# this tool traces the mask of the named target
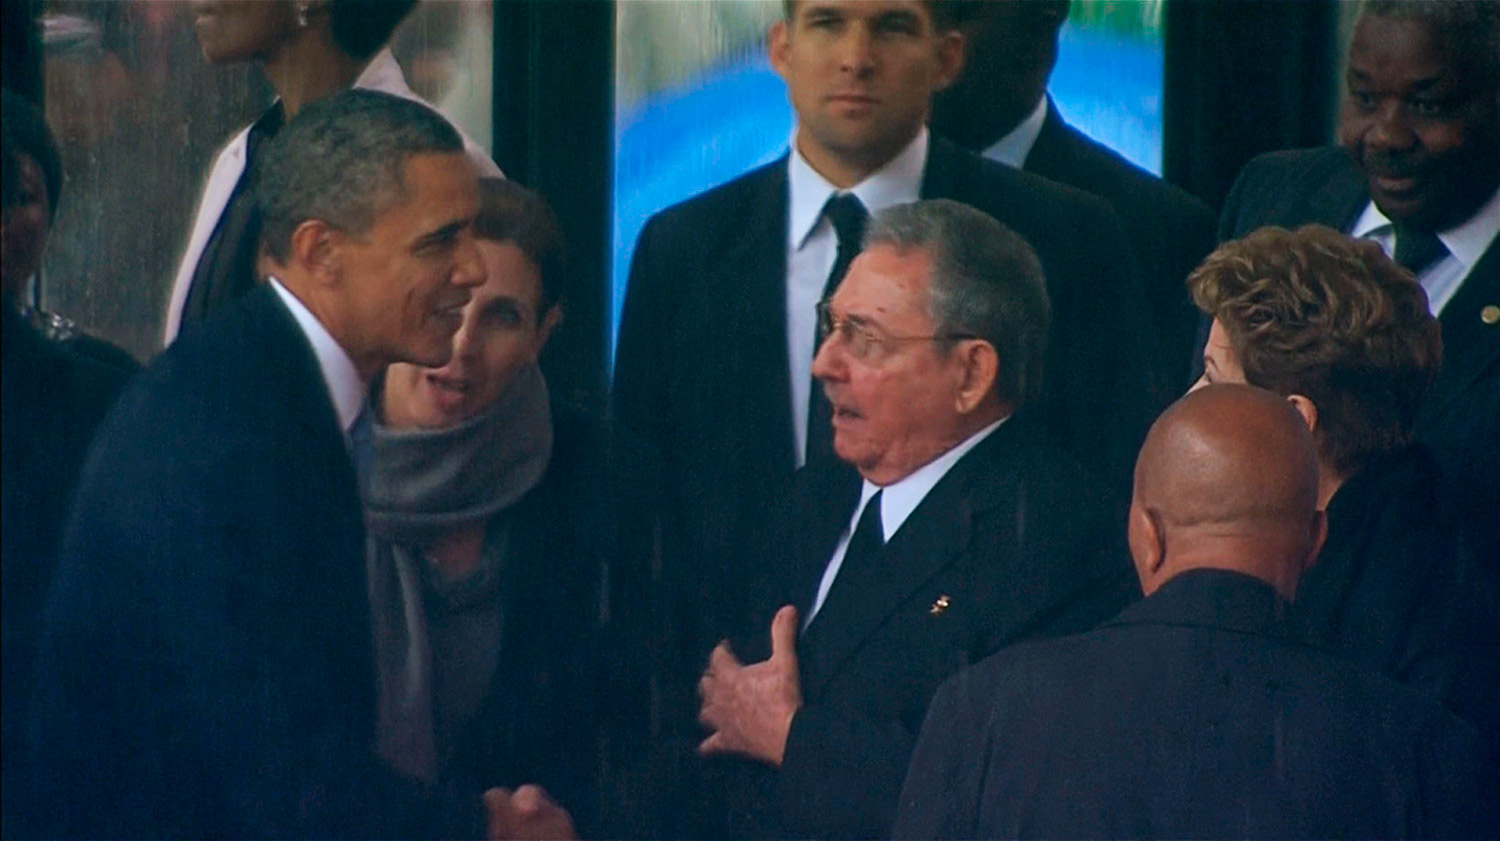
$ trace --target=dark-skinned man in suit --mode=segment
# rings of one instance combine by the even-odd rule
[[[1186,382],[1198,316],[1184,290],[1185,277],[1212,248],[1215,241],[1215,215],[1202,201],[1142,169],[1065,121],[1046,91],[1058,57],[1059,34],[1069,12],[1069,0],[960,0],[954,7],[966,39],[967,59],[960,78],[933,98],[932,131],[988,158],[1103,197],[1118,212],[1140,265],[1142,282],[1153,314],[1161,375],[1175,388]]]
[[[518,811],[537,820],[560,817],[535,790],[450,790],[399,772],[378,754],[373,625],[356,463],[368,449],[368,386],[389,362],[443,365],[467,303],[485,274],[473,237],[479,183],[456,130],[423,104],[373,91],[349,91],[305,106],[268,147],[257,185],[267,279],[230,311],[187,332],[135,381],[104,424],[84,471],[49,604],[34,725],[46,835],[98,837],[362,837],[566,831],[556,820],[546,830],[517,827]]]
[[[1138,593],[1119,536],[1117,509],[1104,489],[1065,453],[1037,441],[1024,419],[1038,391],[1046,340],[1047,298],[1035,256],[1019,237],[979,211],[946,199],[889,208],[874,215],[863,252],[820,313],[821,348],[812,367],[833,407],[833,444],[841,463],[810,464],[798,473],[759,554],[767,569],[767,585],[746,594],[763,626],[715,649],[699,685],[707,774],[723,783],[726,825],[709,830],[746,837],[885,837],[914,737],[931,694],[947,675],[1012,642],[1084,630],[1112,615]]]
[[[1379,0],[1362,5],[1350,47],[1339,133],[1342,147],[1276,152],[1254,159],[1242,171],[1224,205],[1220,238],[1235,239],[1266,225],[1292,228],[1315,221],[1356,237],[1373,239],[1421,282],[1442,330],[1443,367],[1415,422],[1415,437],[1432,449],[1473,534],[1494,568],[1500,568],[1500,525],[1495,500],[1500,498],[1500,235],[1500,5],[1488,2]]]
[[[931,704],[901,797],[896,838],[1290,838],[1493,837],[1495,808],[1493,770],[1478,732],[1425,698],[1372,672],[1298,643],[1285,625],[1286,607],[1324,538],[1326,521],[1316,507],[1319,481],[1315,443],[1299,414],[1281,396],[1241,384],[1220,384],[1194,391],[1162,414],[1141,452],[1128,528],[1131,553],[1146,597],[1094,632],[1011,647],[946,681]]]

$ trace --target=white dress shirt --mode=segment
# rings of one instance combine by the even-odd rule
[[[342,429],[347,437],[363,407],[368,387],[361,377],[351,358],[311,311],[275,277],[268,277],[268,282],[291,313],[297,324],[312,346],[324,381],[333,403]]]
[[[825,569],[812,608],[802,622],[804,630],[822,606],[842,564],[854,531],[868,503],[877,491],[882,491],[880,512],[883,541],[888,543],[926,496],[962,457],[995,431],[1007,418],[1001,418],[977,432],[940,456],[899,481],[883,487],[876,485],[868,480],[864,480],[860,499]]]
[[[1438,317],[1500,231],[1500,189],[1496,190],[1482,207],[1466,221],[1437,234],[1450,253],[1428,267],[1418,276],[1418,280],[1427,292],[1430,312]],[[1394,255],[1395,235],[1392,223],[1371,200],[1353,226],[1350,236],[1375,240],[1388,255]]]
[[[815,170],[798,152],[794,130],[789,159],[788,183],[789,187],[786,300],[787,335],[790,364],[791,402],[797,466],[804,464],[811,383],[810,369],[815,347],[816,319],[815,309],[837,256],[837,238],[830,222],[823,217],[822,211],[829,198],[839,192],[853,193],[871,214],[888,207],[918,201],[928,148],[928,133],[925,126],[903,151],[875,173],[848,190],[840,191]]]
[[[1030,114],[1008,134],[984,151],[982,156],[1017,169],[1024,169],[1024,164],[1041,131],[1049,110],[1048,97],[1044,95]]]

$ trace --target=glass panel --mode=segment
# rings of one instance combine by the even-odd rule
[[[617,50],[612,313],[611,337],[617,330],[631,255],[641,227],[652,214],[780,156],[791,133],[791,113],[782,82],[770,69],[763,46],[767,26],[780,15],[780,0],[634,0],[617,4]]]
[[[66,178],[41,280],[41,304],[146,359],[158,348],[172,277],[188,235],[200,190],[216,151],[237,130],[271,104],[273,92],[252,63],[208,68],[201,58],[188,5],[178,0],[49,0],[42,19],[47,116],[59,142]],[[487,147],[491,131],[492,8],[487,2],[421,3],[397,32],[392,44],[416,91],[447,111],[474,139]]]
[[[1062,115],[1075,127],[1158,176],[1162,170],[1162,100],[1163,78],[1162,22],[1164,0],[1073,0],[1068,20],[1060,34],[1058,61],[1048,88]]]

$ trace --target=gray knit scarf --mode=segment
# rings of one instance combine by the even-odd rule
[[[438,730],[449,717],[438,710],[461,713],[476,704],[487,675],[468,675],[454,698],[435,699],[434,653],[424,600],[434,599],[433,609],[464,611],[455,619],[466,629],[448,642],[480,660],[493,663],[500,642],[498,586],[508,530],[494,528],[496,518],[539,483],[551,458],[552,428],[548,390],[538,367],[527,365],[487,411],[454,427],[434,430],[391,429],[376,422],[371,431],[369,466],[361,478],[368,530],[367,571],[379,699],[376,737],[379,754],[397,770],[430,783],[438,776],[441,748]],[[421,547],[448,529],[481,521],[493,523],[476,571],[462,579],[445,581],[428,567]]]
[[[551,457],[552,427],[547,386],[538,366],[531,364],[521,370],[488,410],[453,427],[441,429],[395,429],[376,423],[372,432],[372,461],[362,489],[369,532],[375,538],[399,544],[422,545],[449,528],[481,521],[515,503],[539,482]]]

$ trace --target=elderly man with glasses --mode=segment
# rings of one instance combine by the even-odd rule
[[[766,623],[714,651],[700,683],[700,720],[710,733],[700,747],[726,797],[724,834],[769,837],[888,837],[908,759],[928,702],[946,676],[1012,642],[1090,629],[1138,595],[1118,521],[1119,508],[1070,457],[1035,442],[1024,408],[1039,390],[1050,307],[1038,259],[1024,240],[984,213],[941,199],[890,208],[873,216],[863,247],[836,293],[819,307],[820,346],[812,368],[832,406],[833,445],[841,463],[809,466],[801,472],[756,557],[771,587],[750,596]]]

